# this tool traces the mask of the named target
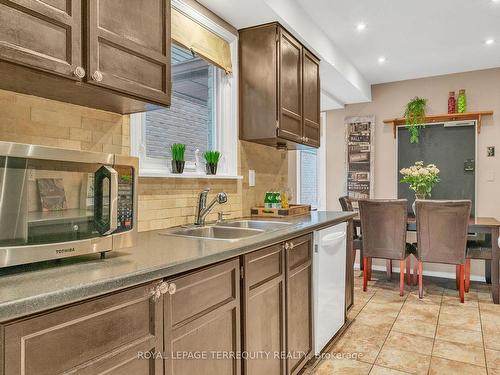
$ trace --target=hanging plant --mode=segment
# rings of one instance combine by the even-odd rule
[[[406,125],[410,135],[410,143],[419,143],[419,137],[420,127],[424,126],[426,114],[425,115],[425,110],[427,102],[427,99],[416,97],[406,105],[404,114]]]

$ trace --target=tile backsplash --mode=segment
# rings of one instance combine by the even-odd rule
[[[242,180],[161,178],[139,178],[138,230],[143,231],[166,228],[194,221],[198,193],[206,187],[211,189],[210,200],[219,190],[228,193],[228,203],[216,207],[207,219],[211,220],[217,218],[217,212],[221,210],[233,217],[248,216],[251,207],[262,202],[266,190],[276,188],[286,188],[288,181],[288,170],[287,153],[268,147],[239,140],[239,174],[243,176]],[[27,95],[0,90],[0,140],[7,141],[52,146],[72,149],[114,153],[128,155],[130,151],[130,117]],[[248,183],[248,169],[256,170],[256,187],[250,187]]]

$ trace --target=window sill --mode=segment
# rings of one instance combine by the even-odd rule
[[[242,180],[244,176],[219,174],[215,175],[209,175],[202,173],[187,172],[182,174],[176,174],[161,172],[161,173],[150,171],[143,171],[139,173],[139,178],[160,178],[195,179],[208,179],[231,180]]]

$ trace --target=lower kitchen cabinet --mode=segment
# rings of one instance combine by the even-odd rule
[[[274,355],[286,352],[285,345],[285,261],[283,245],[278,244],[243,256],[243,350],[252,355],[251,359],[243,361],[244,374],[248,375],[271,374],[285,374],[287,363]]]
[[[287,315],[286,344],[288,357],[287,364],[287,374],[297,374],[310,357],[313,349],[313,327],[312,272],[312,235],[306,235],[285,242],[284,247],[286,250],[286,297]]]
[[[353,306],[354,300],[354,267],[353,267],[355,255],[353,251],[353,240],[352,242],[354,228],[353,227],[353,221],[349,220],[347,224],[347,232],[346,236],[347,240],[346,251],[346,273],[345,296],[345,300],[346,312]]]
[[[134,288],[24,319],[3,326],[4,365],[0,372],[6,375],[50,375],[62,373],[95,374],[110,374],[159,375],[163,373],[162,360],[153,358],[143,359],[137,353],[163,352],[163,335],[162,296],[153,299],[152,293],[157,283]]]
[[[183,375],[200,374],[209,375],[240,374],[241,361],[231,354],[239,353],[241,345],[240,322],[240,270],[239,259],[233,259],[177,278],[169,279],[169,293],[164,295],[164,327],[165,353],[167,358],[165,362],[165,375]]]

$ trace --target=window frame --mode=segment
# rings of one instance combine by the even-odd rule
[[[320,211],[326,210],[326,148],[325,144],[326,140],[326,124],[327,112],[320,112],[320,146],[317,150],[317,168],[318,200],[319,204],[311,207],[313,209]],[[301,151],[297,149],[296,154],[296,200],[298,204],[302,204],[301,197]]]
[[[215,141],[217,148],[223,154],[223,161],[219,167],[217,175],[207,176],[203,170],[197,169],[194,162],[186,161],[185,169],[183,174],[171,174],[170,169],[170,161],[147,157],[145,143],[146,139],[145,135],[145,112],[130,115],[130,139],[131,155],[139,158],[139,176],[143,177],[208,178],[234,178],[239,179],[243,178],[237,174],[238,170],[238,40],[237,36],[181,0],[171,0],[171,6],[177,10],[205,27],[210,31],[227,41],[230,47],[233,70],[231,74],[227,74],[221,69],[217,69],[214,76],[215,84]]]

